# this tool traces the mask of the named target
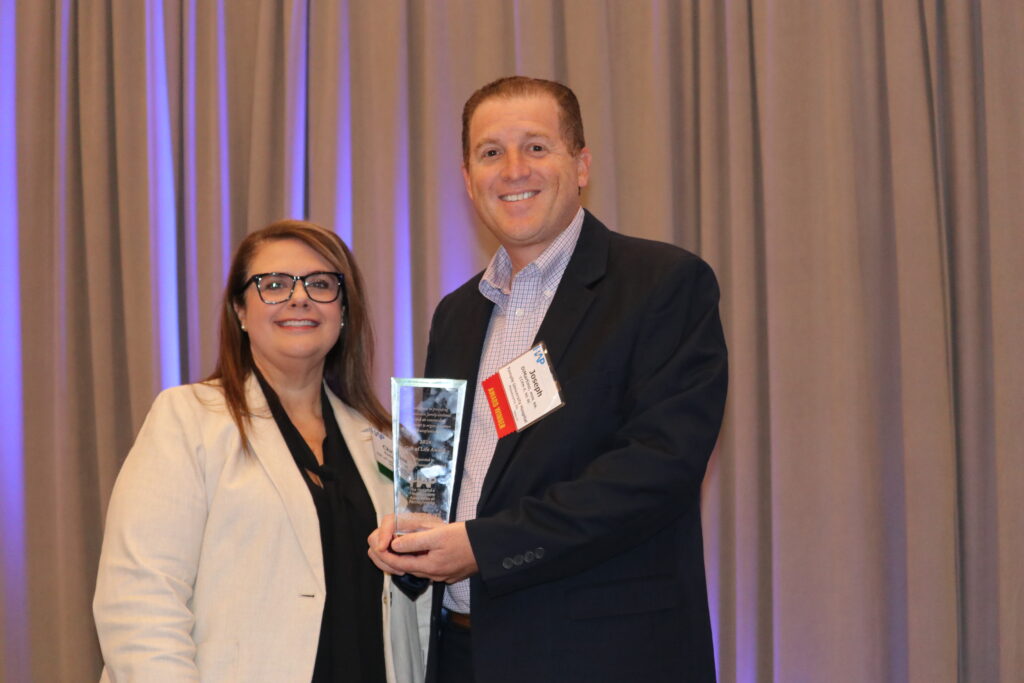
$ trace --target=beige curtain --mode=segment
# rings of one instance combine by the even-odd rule
[[[5,531],[3,553],[23,553],[26,580],[2,576],[0,678],[7,681],[81,681],[97,677],[101,664],[90,607],[105,507],[116,473],[155,394],[169,382],[198,380],[213,367],[219,296],[231,250],[246,232],[285,215],[302,215],[335,228],[351,243],[365,272],[378,336],[376,380],[420,370],[433,305],[486,263],[495,243],[476,228],[459,171],[460,106],[475,88],[500,75],[520,73],[563,80],[579,94],[594,164],[585,205],[623,233],[674,242],[701,254],[718,272],[732,369],[726,424],[704,488],[706,553],[721,681],[1018,681],[1024,667],[1024,435],[1024,220],[1024,49],[1024,3],[1006,0],[224,0],[16,1],[16,135],[18,203],[25,541],[16,548]]]

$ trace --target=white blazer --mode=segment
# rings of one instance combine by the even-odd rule
[[[313,500],[253,376],[245,386],[252,417],[249,437],[252,453],[246,453],[217,387],[201,384],[174,387],[159,394],[117,478],[108,511],[93,608],[105,666],[101,681],[255,681],[308,683],[312,677],[325,598],[325,583],[319,523]],[[423,680],[429,620],[429,591],[414,604],[385,578],[382,602],[385,656],[389,682],[411,683]],[[379,470],[373,457],[368,421],[328,391],[337,421],[379,517],[392,510],[392,483]]]

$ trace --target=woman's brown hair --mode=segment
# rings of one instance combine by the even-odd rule
[[[219,383],[229,412],[241,435],[243,444],[247,443],[247,425],[252,414],[246,400],[245,384],[254,367],[248,336],[241,330],[234,306],[243,306],[245,289],[248,283],[250,265],[258,249],[270,242],[289,239],[300,241],[314,250],[345,277],[345,297],[339,297],[339,305],[344,307],[343,315],[344,325],[337,341],[325,357],[324,379],[328,386],[340,399],[360,413],[375,427],[383,431],[390,430],[390,417],[372,390],[370,384],[374,345],[372,329],[363,293],[363,278],[350,251],[338,235],[314,223],[297,220],[281,220],[248,235],[237,248],[229,272],[222,305],[218,359],[214,372],[204,381]]]

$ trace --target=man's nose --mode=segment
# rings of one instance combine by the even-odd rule
[[[517,151],[511,151],[505,154],[505,162],[503,168],[503,175],[506,180],[518,180],[529,176],[530,172],[530,167],[527,158],[521,153]]]

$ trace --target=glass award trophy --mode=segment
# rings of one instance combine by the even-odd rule
[[[466,381],[449,379],[391,378],[395,516],[397,535],[428,529],[449,522],[465,399]]]

